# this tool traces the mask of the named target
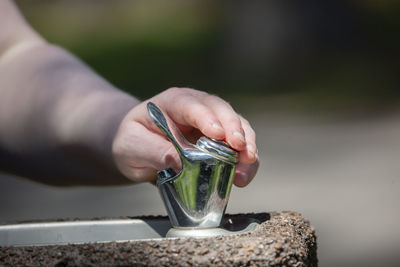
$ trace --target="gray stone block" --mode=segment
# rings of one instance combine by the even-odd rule
[[[316,236],[314,227],[297,212],[272,212],[265,213],[238,215],[229,216],[247,216],[259,219],[261,223],[256,230],[250,233],[238,235],[207,238],[184,238],[149,240],[122,242],[93,243],[83,244],[39,246],[5,247],[0,247],[0,265],[11,266],[133,266],[223,266],[318,266]]]

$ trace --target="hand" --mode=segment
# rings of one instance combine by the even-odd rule
[[[180,169],[180,160],[176,150],[154,123],[148,114],[146,104],[150,101],[154,103],[161,109],[168,120],[174,123],[188,140],[193,141],[203,135],[220,140],[225,139],[230,146],[239,152],[239,160],[234,179],[234,185],[241,187],[246,186],[254,177],[259,166],[258,155],[255,138],[255,133],[248,121],[236,113],[228,103],[218,97],[197,90],[186,88],[171,88],[136,106],[125,116],[114,139],[113,146],[113,157],[118,168],[126,177],[136,182],[154,181],[156,177],[156,171],[171,167],[175,169]]]

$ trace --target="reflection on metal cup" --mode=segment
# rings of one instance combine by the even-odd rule
[[[176,149],[182,162],[182,169],[177,175],[173,169],[162,170],[158,174],[157,185],[169,216],[172,226],[178,228],[207,228],[218,227],[224,214],[229,198],[237,161],[237,153],[224,142],[205,137],[201,137],[196,144],[191,144],[180,134],[179,130],[175,128],[169,128],[167,121],[159,108],[150,102],[147,106],[150,115],[155,123],[169,139]]]

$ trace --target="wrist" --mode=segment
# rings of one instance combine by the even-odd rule
[[[95,155],[99,155],[106,165],[111,168],[116,169],[112,152],[113,141],[121,123],[130,110],[140,102],[131,96],[121,91],[116,90],[111,92],[105,92],[97,96],[93,96],[89,103],[85,103],[85,108],[86,110],[81,113],[86,113],[83,117],[81,122],[83,127],[82,129],[74,131],[81,134],[77,136],[83,144],[89,148]]]

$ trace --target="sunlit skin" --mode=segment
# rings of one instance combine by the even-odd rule
[[[254,130],[250,126],[249,122],[235,112],[229,104],[220,98],[203,92],[187,88],[171,88],[149,99],[158,105],[169,119],[176,124],[184,135],[191,139],[195,139],[202,134],[220,140],[225,140],[231,147],[240,152],[234,183],[241,187],[247,185],[255,175],[258,167],[258,157]],[[174,148],[157,127],[147,114],[146,100],[131,110],[126,116],[122,122],[113,144],[113,151],[117,165],[123,174],[135,181],[151,181],[154,177],[154,170],[160,170],[170,166],[180,169],[180,160]],[[138,143],[143,146],[138,148]]]
[[[180,168],[180,161],[174,148],[165,138],[147,114],[146,104],[148,100],[142,102],[111,85],[78,59],[63,49],[48,43],[27,24],[12,1],[0,1],[0,157],[0,169],[46,183],[64,185],[89,184],[118,184],[130,182],[155,182],[156,172],[167,167]],[[225,141],[240,153],[234,181],[236,186],[246,186],[254,177],[258,168],[258,159],[255,133],[248,121],[236,113],[229,104],[220,98],[197,90],[186,88],[170,88],[149,99],[161,108],[170,121],[175,124],[189,140],[193,141],[202,135]]]

